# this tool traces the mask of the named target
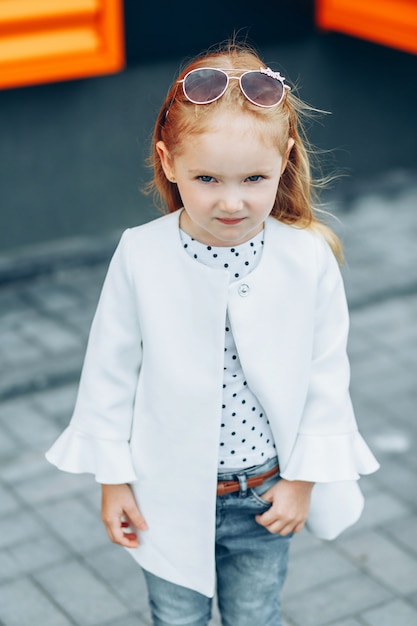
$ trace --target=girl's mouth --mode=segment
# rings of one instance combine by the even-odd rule
[[[238,224],[243,221],[244,218],[216,218],[217,220],[218,221],[224,224],[229,225],[234,225]]]

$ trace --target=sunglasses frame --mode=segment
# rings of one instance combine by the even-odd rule
[[[275,72],[268,67],[257,70],[250,70],[234,68],[227,68],[199,67],[188,72],[183,79],[177,81],[177,83],[182,85],[184,95],[191,103],[199,105],[209,104],[221,98],[227,90],[231,79],[235,79],[239,80],[239,85],[242,93],[252,104],[264,108],[272,108],[279,105],[283,100],[287,91],[292,89],[284,83],[285,79],[279,72]],[[226,78],[226,85],[219,95],[209,100],[201,102],[193,100],[187,93],[185,83],[189,76],[197,72],[203,71],[204,70],[211,70],[223,74]],[[254,74],[254,73],[268,76],[280,82],[283,88],[282,94],[278,102],[271,105],[260,104],[248,96],[242,85],[242,78],[249,74]],[[239,72],[243,73],[239,76],[229,76],[228,71]]]

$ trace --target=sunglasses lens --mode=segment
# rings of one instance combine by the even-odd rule
[[[241,86],[243,91],[248,99],[258,106],[271,107],[277,105],[281,100],[283,96],[284,88],[283,84],[278,80],[265,74],[256,71],[252,71],[242,75],[241,80]]]
[[[195,103],[200,104],[210,103],[220,97],[226,89],[228,80],[227,76],[221,71],[214,69],[207,69],[202,68],[191,71],[185,78],[183,84],[183,89],[186,96],[189,100]]]

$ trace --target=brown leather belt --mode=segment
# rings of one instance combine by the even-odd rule
[[[275,466],[275,467],[268,471],[262,474],[256,476],[248,477],[246,482],[247,488],[251,488],[256,487],[262,485],[265,480],[275,474],[279,473],[279,466]],[[241,490],[240,489],[240,484],[238,480],[234,481],[219,481],[217,485],[217,495],[221,496]]]

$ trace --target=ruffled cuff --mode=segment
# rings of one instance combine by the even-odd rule
[[[93,473],[97,482],[105,484],[119,484],[135,482],[136,477],[131,458],[129,443],[125,441],[109,440],[94,438],[79,431],[69,425],[46,453],[46,459],[61,470],[72,473]]]
[[[356,431],[348,434],[340,435],[318,436],[299,434],[292,453],[286,466],[281,472],[282,477],[288,480],[302,480],[319,483],[358,480],[361,474],[369,474],[375,472],[379,467],[378,463],[359,432]]]

